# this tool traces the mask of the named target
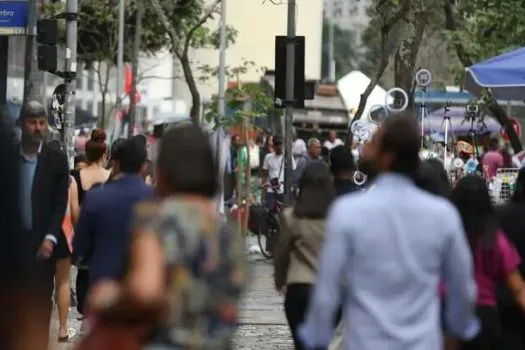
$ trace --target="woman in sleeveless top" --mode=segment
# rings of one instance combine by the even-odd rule
[[[56,264],[55,283],[55,293],[57,305],[59,322],[59,327],[58,342],[66,342],[69,340],[68,321],[69,308],[71,299],[70,278],[71,263],[72,243],[74,232],[74,222],[76,222],[76,218],[73,214],[75,204],[78,203],[78,197],[76,181],[70,176],[68,204],[62,225],[63,234],[60,238],[55,249]]]
[[[106,160],[106,153],[107,149],[106,140],[106,135],[104,129],[96,129],[92,132],[90,140],[86,143],[86,158],[87,162],[86,166],[81,169],[72,171],[72,175],[76,181],[78,196],[78,204],[72,216],[78,217],[79,211],[85,197],[85,193],[95,186],[105,183],[109,179],[110,172],[104,168]],[[75,257],[80,259],[76,262],[78,270],[76,282],[77,309],[80,314],[84,313],[85,300],[87,292],[89,276],[88,272],[89,264],[89,257]]]

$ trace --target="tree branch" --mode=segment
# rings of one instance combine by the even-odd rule
[[[215,0],[204,12],[204,14],[197,22],[188,32],[186,36],[183,51],[183,55],[187,55],[191,42],[191,41],[196,30],[200,28],[217,10],[217,6],[221,3],[221,0]]]
[[[446,29],[452,32],[457,32],[457,26],[456,21],[454,15],[454,11],[450,2],[451,1],[444,0],[445,25]],[[455,50],[459,59],[465,67],[471,66],[473,63],[463,46],[458,42],[454,41]]]
[[[174,27],[170,22],[168,18],[165,13],[163,8],[159,1],[160,0],[150,0],[153,8],[159,17],[169,36],[172,46],[172,51],[176,54],[180,53],[181,48],[180,47],[181,39],[177,33]]]
[[[397,24],[404,16],[409,11],[411,2],[410,0],[404,0],[400,8],[393,15],[383,23],[380,31],[381,37],[381,58],[375,75],[361,95],[358,108],[350,124],[352,124],[361,118],[367,103],[368,98],[381,78],[389,62],[388,41],[389,34],[393,26]],[[353,135],[350,125],[347,135],[347,143],[352,143]]]

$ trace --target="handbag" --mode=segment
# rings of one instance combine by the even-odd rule
[[[282,158],[279,171],[278,176],[274,178],[271,178],[269,182],[270,183],[270,187],[275,190],[279,190],[280,188],[280,177],[282,173],[284,161],[284,156],[282,156]]]

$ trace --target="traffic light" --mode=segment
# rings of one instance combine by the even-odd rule
[[[58,40],[58,20],[54,19],[44,19],[37,22],[37,43],[39,43],[37,57],[38,55],[38,69],[52,73],[58,72],[58,62],[59,58],[57,42]]]
[[[289,39],[285,36],[276,36],[275,45],[275,85],[274,92],[275,108],[282,108],[292,102],[286,100],[286,93],[287,71],[286,63],[287,59],[287,52],[286,47],[289,40],[293,40],[295,47],[294,78],[294,98],[293,107],[298,108],[304,108],[305,106],[304,102],[306,98],[305,94],[306,90],[305,83],[305,36],[298,36],[292,39]],[[284,104],[281,101],[286,101]]]

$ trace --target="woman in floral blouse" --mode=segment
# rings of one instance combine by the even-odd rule
[[[92,308],[100,310],[101,314],[110,315],[112,307],[117,313],[119,301],[127,299],[139,310],[150,310],[156,325],[148,340],[153,349],[228,349],[238,322],[238,302],[246,280],[244,243],[240,235],[225,226],[217,215],[213,200],[218,188],[218,183],[212,150],[207,137],[199,128],[192,126],[170,129],[163,137],[158,157],[157,172],[157,189],[161,199],[155,203],[144,203],[137,208],[130,257],[129,274],[123,286],[101,284],[93,291]]]

